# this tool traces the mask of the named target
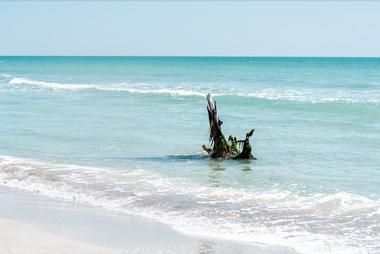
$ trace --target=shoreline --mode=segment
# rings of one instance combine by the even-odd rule
[[[235,241],[227,241],[218,239],[185,235],[175,230],[168,225],[143,217],[132,215],[113,213],[102,208],[94,207],[73,202],[64,201],[0,185],[0,229],[0,253],[6,253],[43,253],[90,253],[176,253],[232,253],[246,254],[250,253],[277,254],[295,254],[294,250],[279,246],[253,245]]]

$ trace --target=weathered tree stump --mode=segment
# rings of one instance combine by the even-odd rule
[[[249,140],[255,130],[254,128],[247,134],[245,140],[238,140],[234,136],[230,135],[227,142],[221,130],[221,125],[224,123],[218,118],[217,111],[216,102],[212,100],[211,95],[209,94],[206,96],[208,105],[207,106],[209,120],[210,132],[209,139],[211,147],[210,149],[204,145],[202,147],[205,152],[212,158],[231,159],[256,159],[252,154],[252,149]],[[238,144],[242,144],[242,150],[239,149]]]

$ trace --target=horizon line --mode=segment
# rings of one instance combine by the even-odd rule
[[[296,55],[245,55],[247,56],[241,55],[0,55],[0,57],[132,57],[148,57],[167,58],[171,57],[173,58],[177,57],[180,58],[190,57],[197,58],[234,58],[380,58],[380,54],[379,56],[333,56],[323,55],[317,56],[309,55],[311,56],[303,55],[298,56]]]

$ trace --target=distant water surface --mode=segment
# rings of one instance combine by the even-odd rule
[[[114,210],[143,215],[170,224],[180,232],[258,243],[282,245],[293,248],[300,253],[380,253],[380,58],[268,58],[198,57],[0,57],[0,183],[60,198],[84,202]],[[233,134],[242,139],[251,128],[257,128],[252,140],[256,161],[217,161],[206,158],[201,151],[201,145],[208,143],[208,124],[205,95],[209,92],[215,96],[225,135]]]

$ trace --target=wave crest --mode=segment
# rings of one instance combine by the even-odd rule
[[[139,86],[135,86],[124,83],[118,84],[89,84],[67,83],[61,83],[41,81],[34,80],[26,78],[19,77],[15,77],[9,80],[9,84],[16,85],[31,85],[36,88],[40,88],[52,90],[58,90],[79,91],[88,90],[111,91],[120,92],[122,91],[131,93],[146,94],[166,94],[174,96],[199,96],[203,97],[207,94],[205,93],[177,87],[169,88],[158,88]]]
[[[214,97],[238,97],[255,98],[269,100],[279,100],[309,103],[340,103],[363,104],[380,104],[380,90],[368,90],[364,91],[352,90],[316,89],[276,89],[268,88],[252,89],[245,91],[240,91],[237,89],[230,89],[216,88],[211,85],[206,86],[202,89],[196,89],[184,86],[170,86],[146,84],[132,84],[123,82],[115,84],[89,84],[52,82],[35,80],[23,77],[13,77],[3,74],[2,76],[8,78],[8,83],[14,86],[27,86],[36,89],[70,91],[97,91],[120,92],[124,92],[136,94],[156,94],[173,96],[178,97],[204,97],[208,92],[212,92]]]

